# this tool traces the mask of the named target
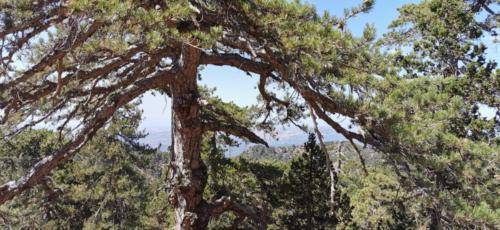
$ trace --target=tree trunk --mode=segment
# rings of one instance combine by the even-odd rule
[[[199,57],[199,52],[190,48],[184,48],[181,61],[181,70],[175,81],[171,84],[170,91],[172,99],[172,152],[171,163],[169,171],[169,182],[172,190],[169,199],[174,208],[175,221],[175,225],[174,229],[201,229],[205,228],[208,222],[202,211],[207,204],[203,199],[203,192],[206,181],[206,168],[200,156],[200,145],[203,133],[202,124],[200,118],[199,92],[197,87],[197,69]]]

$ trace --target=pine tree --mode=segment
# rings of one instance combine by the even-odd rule
[[[240,0],[236,1],[204,0],[143,1],[135,0],[47,0],[43,1],[3,0],[0,4],[0,38],[1,42],[0,69],[0,130],[10,137],[22,130],[50,121],[67,140],[62,146],[36,163],[21,177],[0,185],[0,205],[41,183],[57,167],[70,159],[104,127],[117,111],[147,92],[156,91],[172,98],[172,151],[167,178],[170,204],[174,207],[175,229],[204,229],[210,220],[238,205],[233,200],[223,197],[209,201],[202,195],[208,174],[201,156],[201,145],[204,134],[214,132],[236,136],[258,144],[267,143],[253,132],[257,128],[270,132],[275,124],[291,123],[298,125],[309,111],[351,142],[359,141],[380,151],[400,175],[405,188],[421,198],[434,220],[445,221],[451,226],[494,226],[495,181],[498,146],[495,140],[498,125],[475,118],[479,102],[498,108],[498,85],[496,65],[483,61],[484,47],[470,43],[481,34],[473,16],[483,9],[488,12],[493,1],[431,0],[405,8],[401,18],[395,25],[417,24],[406,38],[418,48],[409,60],[411,68],[389,61],[382,48],[375,43],[375,30],[368,25],[361,37],[354,37],[345,27],[346,20],[370,9],[374,1],[365,1],[342,18],[318,14],[313,6],[296,1],[278,0]],[[260,104],[253,108],[241,108],[214,97],[199,86],[199,70],[206,65],[234,67],[259,78]],[[335,114],[346,117],[361,130],[353,131],[333,118]],[[414,42],[421,34],[432,40]]]
[[[306,83],[315,76],[324,76],[312,85],[325,86],[324,80],[331,71],[341,74],[345,63],[354,63],[367,49],[366,38],[355,38],[341,27],[345,20],[327,15],[319,16],[312,5],[282,0],[264,1],[205,1],[193,0],[171,1],[101,0],[79,1],[26,1],[9,0],[0,2],[0,38],[3,42],[1,59],[0,108],[4,111],[1,118],[3,130],[16,130],[23,121],[29,127],[48,120],[56,121],[59,130],[66,131],[71,120],[81,124],[73,138],[59,150],[36,164],[32,169],[33,173],[0,186],[0,204],[39,183],[54,168],[70,158],[102,128],[118,109],[147,92],[157,90],[172,98],[172,154],[168,178],[171,204],[175,207],[176,229],[204,228],[219,208],[224,208],[227,202],[209,203],[202,198],[204,182],[207,175],[200,154],[200,146],[203,134],[212,131],[234,135],[262,145],[266,143],[251,131],[257,120],[241,121],[233,109],[211,104],[198,87],[199,68],[205,65],[231,66],[260,77],[258,88],[262,99],[259,115],[249,118],[261,118],[259,127],[268,129],[275,123],[295,121],[301,118],[305,107],[299,98],[314,104],[313,108],[322,114],[322,119],[328,119],[335,130],[351,138],[362,140],[363,136],[348,131],[329,118],[324,111],[354,115],[358,106],[338,107],[336,101],[344,98],[331,98],[318,88],[313,88]],[[278,84],[298,92],[281,98],[267,89],[270,84]],[[374,1],[366,1],[345,18],[369,10]]]
[[[156,217],[145,211],[147,207],[153,204],[158,197],[155,186],[162,178],[153,176],[151,172],[157,165],[151,159],[157,155],[156,150],[140,145],[137,141],[145,135],[138,131],[141,114],[133,104],[119,111],[113,118],[110,125],[105,129],[100,131],[91,142],[78,152],[72,160],[63,166],[56,169],[52,175],[44,180],[44,185],[30,193],[24,194],[10,202],[2,211],[5,218],[0,225],[8,228],[17,227],[36,228],[56,228],[64,226],[77,229],[86,228],[138,228],[144,226],[158,228],[167,226],[152,221]],[[46,130],[25,130],[22,135],[1,144],[0,153],[3,157],[1,162],[0,169],[6,173],[1,176],[17,177],[16,173],[24,171],[30,167],[30,162],[35,162],[49,154],[61,144],[57,133]],[[168,208],[167,203],[161,203],[162,207],[155,207],[155,213]],[[159,223],[166,221],[167,213],[164,211]],[[8,169],[15,166],[16,170]]]
[[[404,163],[400,165],[400,171],[404,171],[404,186],[428,187],[419,196],[424,207],[424,214],[431,220],[428,224],[431,228],[483,226],[491,228],[499,222],[493,220],[495,213],[495,202],[490,192],[494,183],[492,179],[497,167],[493,162],[498,161],[496,154],[499,150],[497,141],[498,137],[499,83],[497,64],[494,60],[486,60],[487,46],[480,41],[485,33],[495,34],[495,30],[491,8],[495,4],[493,1],[427,0],[417,4],[409,4],[401,8],[399,18],[390,25],[392,30],[384,39],[398,48],[394,60],[400,72],[399,77],[412,80],[404,80],[400,87],[394,87],[388,95],[383,97],[385,106],[391,107],[391,111],[378,111],[379,115],[407,123],[393,126],[401,135],[395,142],[414,143],[403,148],[420,148],[414,153],[393,158],[393,160],[403,159]],[[497,111],[497,117],[489,120],[481,116],[479,108],[481,105]],[[487,15],[486,20],[481,21],[481,14]]]
[[[212,135],[205,140],[202,151],[209,175],[205,191],[205,196],[212,200],[220,199],[220,197],[227,199],[233,199],[238,204],[230,208],[230,212],[224,213],[217,218],[211,219],[208,229],[224,229],[228,228],[239,229],[274,229],[275,226],[274,213],[282,209],[280,200],[283,189],[281,181],[284,173],[284,164],[280,162],[268,161],[258,161],[241,157],[235,158],[229,158],[225,156],[226,148],[235,145],[235,141],[226,136],[221,135],[220,136]],[[245,209],[248,214],[252,214],[246,216],[241,214],[242,209]]]
[[[281,218],[282,225],[288,229],[333,229],[341,221],[348,223],[349,219],[343,219],[338,214],[342,213],[347,217],[350,211],[349,202],[347,197],[343,196],[342,202],[335,208],[335,214],[331,212],[329,193],[329,174],[325,160],[325,155],[316,143],[315,136],[311,134],[308,141],[304,145],[305,150],[304,154],[293,159],[286,177],[287,181],[285,190],[284,203],[285,212]],[[337,189],[337,196],[341,197],[342,195],[339,189]]]

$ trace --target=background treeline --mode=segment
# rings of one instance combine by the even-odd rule
[[[234,198],[244,205],[259,208],[258,218],[270,229],[300,229],[365,228],[404,229],[427,225],[429,221],[424,204],[405,193],[398,181],[397,177],[375,151],[368,149],[363,150],[369,173],[365,176],[353,148],[346,142],[327,143],[336,163],[340,163],[342,168],[338,192],[341,202],[332,213],[329,202],[329,179],[324,155],[312,134],[304,146],[287,148],[293,153],[289,161],[280,160],[278,155],[265,155],[259,147],[250,148],[239,157],[231,158],[224,157],[228,140],[212,135],[204,139],[202,151],[209,175],[204,196],[210,198],[225,196]],[[60,228],[97,229],[129,229],[133,228],[160,229],[170,227],[173,220],[171,208],[168,203],[167,190],[163,185],[165,180],[164,169],[168,164],[169,154],[140,144],[139,140],[145,135],[138,130],[140,114],[133,105],[114,117],[111,124],[103,130],[67,164],[60,167],[39,186],[27,192],[0,208],[0,227],[9,229]],[[57,132],[45,130],[27,130],[15,138],[0,143],[0,160],[1,179],[7,181],[18,176],[32,164],[58,147],[62,141]],[[211,229],[254,229],[260,227],[249,218],[242,219],[228,211],[210,223]],[[341,145],[341,154],[336,153]]]

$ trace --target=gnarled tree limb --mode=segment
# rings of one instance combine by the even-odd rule
[[[52,155],[45,157],[34,165],[27,174],[17,180],[8,182],[0,187],[0,205],[11,199],[15,196],[32,187],[40,183],[50,172],[64,161],[73,155],[87,143],[101,127],[103,127],[106,123],[120,107],[135,99],[150,89],[165,87],[176,72],[174,70],[166,72],[159,72],[149,78],[142,79],[113,99],[105,106],[100,109],[91,120],[87,121],[84,127],[75,137],[72,141],[66,144],[60,149]]]

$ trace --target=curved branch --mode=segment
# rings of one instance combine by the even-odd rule
[[[206,131],[224,132],[224,133],[232,135],[238,137],[246,139],[254,143],[259,144],[266,145],[264,146],[269,147],[268,143],[253,132],[246,128],[246,127],[235,124],[227,124],[222,122],[216,121],[211,121],[209,122],[204,124],[204,127]]]
[[[35,65],[25,72],[24,72],[22,76],[4,84],[0,84],[0,91],[6,90],[20,83],[25,81],[30,78],[35,74],[41,71],[45,68],[54,64],[58,60],[66,55],[69,51],[82,44],[97,31],[97,30],[106,23],[99,21],[95,21],[85,32],[80,34],[76,36],[74,40],[70,41],[72,39],[67,39],[66,42],[61,45],[62,49],[54,49],[54,51],[49,54],[45,56]]]
[[[120,107],[130,102],[150,89],[162,88],[167,86],[175,74],[177,69],[168,71],[160,72],[149,78],[138,81],[131,87],[110,99],[108,104],[96,112],[92,119],[87,121],[85,126],[76,136],[74,140],[66,144],[52,155],[45,157],[33,166],[26,175],[15,181],[8,182],[0,187],[0,205],[11,199],[22,192],[31,188],[38,184],[55,168],[61,164],[67,159],[71,157],[89,141],[94,135],[113,115]]]
[[[265,76],[268,73],[275,69],[281,74],[282,79],[292,86],[296,91],[300,93],[307,102],[311,103],[319,118],[323,120],[339,133],[343,135],[348,139],[355,139],[362,142],[366,142],[365,137],[359,134],[348,131],[330,118],[322,109],[324,109],[331,113],[337,113],[354,118],[357,118],[361,123],[365,123],[365,118],[354,110],[337,105],[332,99],[306,86],[302,86],[296,82],[293,78],[289,77],[285,66],[276,59],[271,56],[272,52],[269,50],[264,56],[274,65],[270,65],[260,62],[253,61],[236,54],[212,54],[202,53],[200,64],[204,64],[223,65],[232,66],[245,71],[261,74]],[[259,87],[260,91],[265,82],[261,80]],[[264,88],[263,97],[267,95]],[[269,97],[269,100],[274,99]]]
[[[264,145],[267,147],[269,147],[268,143],[246,127],[249,125],[242,124],[242,122],[236,119],[228,112],[221,108],[216,105],[210,104],[206,102],[202,106],[202,113],[201,118],[203,123],[203,127],[204,131],[224,132],[224,133],[245,139],[251,142]]]
[[[250,219],[259,225],[259,229],[264,229],[267,222],[267,218],[261,210],[259,212],[256,208],[233,201],[231,197],[223,196],[210,204],[210,208],[209,213],[212,218],[215,218],[228,211],[232,211],[234,213],[240,218],[244,219],[245,217]]]
[[[349,139],[350,144],[351,144],[358,156],[358,158],[362,166],[362,168],[366,177],[367,175],[368,177],[369,173],[367,169],[366,162],[363,156],[362,155],[361,151],[359,149],[353,141],[352,139]]]
[[[45,98],[56,90],[59,85],[63,87],[67,85],[76,85],[65,91],[58,99],[56,95],[51,96],[57,101],[60,98],[65,98],[85,100],[85,104],[89,104],[94,97],[98,95],[105,96],[115,91],[128,87],[141,77],[147,76],[153,72],[157,63],[166,55],[173,55],[174,49],[167,47],[159,49],[144,55],[138,59],[137,55],[141,53],[142,44],[132,46],[124,55],[116,55],[110,59],[106,65],[90,70],[76,70],[60,79],[59,84],[48,80],[44,80],[39,84],[35,85],[32,90],[18,91],[15,89],[10,93],[10,97],[5,101],[0,98],[0,109],[5,108],[6,114],[0,123],[4,123],[8,118],[9,113],[15,112],[20,108],[38,103],[41,98]],[[117,79],[117,83],[105,86],[98,86],[99,80],[105,80],[110,77]],[[87,82],[91,80],[94,82]],[[87,99],[82,97],[88,97]]]
[[[330,126],[338,133],[341,134],[348,139],[355,139],[359,141],[364,143],[368,141],[363,135],[356,133],[350,131],[344,128],[339,124],[329,117],[318,105],[313,102],[310,102],[311,107],[314,111],[318,117],[324,121]]]
[[[4,39],[7,35],[27,30],[33,27],[42,26],[44,25],[43,21],[51,20],[49,19],[56,16],[57,16],[63,19],[67,17],[68,8],[64,6],[60,6],[51,10],[47,13],[38,16],[33,18],[25,23],[5,29],[1,31],[0,32],[0,39]],[[0,7],[3,7],[4,9],[15,8],[15,6],[9,5],[0,5]],[[42,11],[45,12],[47,11]]]
[[[260,80],[258,86],[259,91],[262,97],[266,102],[267,105],[266,106],[268,110],[271,106],[271,102],[273,101],[285,107],[287,107],[291,104],[289,102],[285,101],[282,100],[273,95],[268,93],[265,87],[266,85],[268,76],[266,75],[260,75]]]
[[[220,66],[231,66],[239,69],[245,71],[260,74],[264,74],[271,70],[271,66],[264,63],[253,61],[249,59],[245,58],[240,55],[236,54],[212,54],[202,53],[200,60],[200,64],[208,65],[208,64]]]

